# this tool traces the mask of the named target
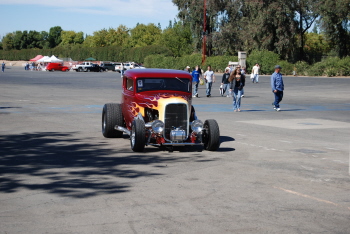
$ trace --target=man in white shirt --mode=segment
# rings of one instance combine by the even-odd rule
[[[229,65],[225,68],[225,72],[228,68],[229,69],[229,73],[231,73],[233,69],[232,66],[233,65],[227,64]]]
[[[215,77],[214,73],[211,69],[211,67],[209,64],[208,69],[204,74],[205,75],[203,75],[206,82],[206,93],[207,97],[211,97],[211,92],[212,84],[215,83]]]
[[[252,72],[253,76],[252,83],[257,82],[255,83],[259,83],[259,75],[260,67],[258,63],[257,62],[253,68],[252,67]]]

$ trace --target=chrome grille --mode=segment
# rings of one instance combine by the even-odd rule
[[[170,131],[175,128],[180,128],[185,130],[187,136],[188,134],[188,125],[187,106],[186,104],[169,104],[166,106],[165,113],[165,133],[165,138],[170,139]]]

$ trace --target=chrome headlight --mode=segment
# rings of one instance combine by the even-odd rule
[[[200,120],[194,120],[191,124],[191,128],[194,132],[198,133],[202,131],[203,129],[203,122]]]
[[[152,126],[151,126],[153,131],[156,133],[162,133],[164,130],[164,126],[165,126],[163,122],[159,120],[155,120],[152,124]]]

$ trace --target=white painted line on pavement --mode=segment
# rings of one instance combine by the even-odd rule
[[[307,198],[320,202],[332,205],[338,207],[342,207],[342,206],[336,203],[326,200],[311,196],[294,191],[286,189],[279,187],[277,187],[273,186],[273,188],[281,190],[288,193],[296,195],[302,197]],[[346,208],[349,210],[350,210],[350,207],[343,207]]]

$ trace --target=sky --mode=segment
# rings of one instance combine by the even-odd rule
[[[90,35],[95,31],[105,28],[116,28],[121,24],[125,25],[129,28],[134,28],[138,22],[144,24],[153,23],[157,26],[159,22],[163,28],[168,27],[170,19],[173,21],[177,14],[177,7],[173,5],[172,0],[0,0],[0,38],[11,32],[19,30],[22,31],[26,30],[47,31],[54,26],[61,26],[63,30],[83,31],[86,34]]]

